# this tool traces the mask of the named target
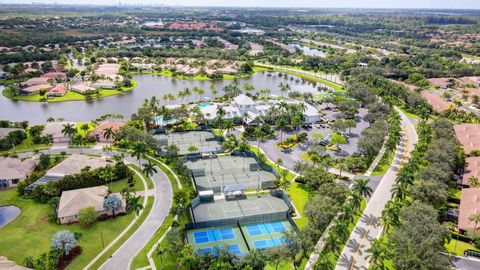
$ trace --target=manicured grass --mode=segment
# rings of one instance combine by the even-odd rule
[[[15,146],[15,152],[13,148],[10,149],[5,151],[0,151],[0,154],[10,153],[17,152],[17,153],[22,152],[27,152],[32,151],[36,149],[38,149],[40,150],[48,148],[50,146],[47,144],[34,144],[31,138],[30,138],[28,134],[27,135],[27,139],[26,139],[19,144],[20,145]]]
[[[420,119],[420,117],[408,111],[406,108],[402,107],[398,107],[401,111],[407,115],[407,117],[411,118],[412,119],[416,120]]]
[[[95,223],[90,227],[86,229],[82,228],[79,224],[65,225],[60,225],[48,220],[48,215],[53,212],[47,204],[41,204],[34,201],[17,196],[16,190],[13,189],[0,192],[0,205],[14,205],[22,209],[21,215],[11,223],[0,229],[0,254],[19,264],[23,264],[25,258],[31,256],[36,257],[49,250],[51,243],[51,239],[55,233],[61,230],[69,230],[75,232],[81,232],[84,236],[78,243],[83,249],[82,254],[74,260],[68,269],[81,269],[87,264],[103,249],[101,239],[102,235],[106,246],[133,220],[134,215],[118,216],[117,218]]]
[[[3,95],[7,97],[15,100],[35,102],[50,102],[48,103],[57,102],[75,101],[88,100],[86,96],[72,91],[68,91],[64,96],[45,99],[45,97],[38,94],[30,95],[20,95],[14,96],[5,89],[2,92]],[[117,90],[101,89],[98,94],[91,95],[92,99],[96,99],[110,96],[122,94],[126,92],[130,91],[135,88],[139,84],[135,80],[131,80],[132,86],[128,87],[122,87]]]
[[[394,156],[394,152],[390,154],[388,153],[384,153],[384,154],[379,162],[371,174],[371,176],[377,176],[385,174],[388,169],[393,161],[395,154]]]
[[[125,179],[119,180],[107,185],[109,188],[111,192],[117,193],[122,191],[123,187],[128,186],[128,180],[126,177]],[[144,186],[142,181],[139,176],[135,174],[134,176],[135,182],[135,183],[132,189],[134,189],[131,191],[142,191],[144,190]]]
[[[123,243],[129,239],[132,235],[145,220],[149,214],[153,206],[154,198],[150,196],[145,198],[147,201],[146,206],[140,216],[135,222],[134,224],[119,240],[92,265],[89,269],[98,269],[103,263],[107,261],[110,256],[119,248],[120,248]],[[129,216],[134,216],[134,213]],[[143,197],[141,201],[143,204]],[[70,269],[76,269],[75,267]]]
[[[461,190],[456,188],[450,188],[449,187],[448,192],[450,196],[451,197],[456,199],[460,199],[461,195]]]
[[[454,254],[459,256],[463,256],[465,251],[466,250],[470,249],[474,250],[478,250],[473,245],[466,242],[456,240],[453,236],[450,242],[445,244],[446,251],[449,253]]]
[[[143,176],[147,183],[147,188],[149,189],[153,189],[154,187],[152,180],[148,177],[136,166],[132,164],[128,164],[129,167],[135,170]],[[136,174],[134,175],[137,177],[139,177]],[[139,179],[141,183],[141,181],[139,178],[138,181]],[[143,182],[142,185],[143,187]]]
[[[315,138],[323,139],[324,137],[325,136],[321,133],[314,133],[312,136]]]

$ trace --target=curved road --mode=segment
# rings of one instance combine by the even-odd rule
[[[173,190],[169,181],[168,177],[164,174],[162,170],[158,169],[158,172],[151,176],[154,186],[152,193],[154,196],[154,204],[148,216],[140,226],[104,264],[99,269],[112,270],[130,269],[130,264],[133,259],[148,242],[160,227],[165,219],[168,215],[172,204],[173,194]],[[101,149],[89,148],[82,149],[62,148],[53,148],[55,149],[44,150],[45,153],[57,154],[63,151],[69,154],[79,154],[83,151],[83,154],[92,154],[110,156],[115,152],[105,152]],[[138,161],[134,158],[127,156],[124,160],[138,165]],[[31,153],[18,154],[21,158],[31,155]],[[142,165],[148,161],[141,159]]]
[[[402,167],[403,163],[408,161],[410,154],[418,140],[415,128],[413,124],[407,116],[401,110],[396,109],[401,116],[402,135],[402,141],[396,150],[394,159],[390,167],[383,177],[377,188],[369,200],[367,205],[361,217],[355,226],[350,236],[345,245],[338,261],[335,269],[339,270],[368,269],[369,265],[369,260],[367,251],[371,246],[371,240],[381,237],[382,227],[379,223],[379,218],[383,209],[391,197],[391,189],[395,183],[397,172]]]

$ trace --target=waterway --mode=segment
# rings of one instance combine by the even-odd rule
[[[204,81],[182,80],[172,78],[158,75],[142,74],[132,76],[138,82],[138,86],[133,90],[124,94],[97,99],[90,101],[75,101],[55,103],[16,101],[0,95],[0,120],[22,121],[28,120],[30,124],[35,124],[44,123],[48,117],[63,118],[68,121],[88,121],[109,113],[116,113],[128,117],[137,110],[144,100],[156,96],[162,104],[176,104],[205,97],[213,97],[210,90],[211,81]],[[293,91],[304,93],[308,92],[313,93],[319,93],[320,83],[311,83],[294,76],[280,73],[270,72],[257,72],[249,78],[239,80],[241,86],[245,83],[249,83],[253,85],[257,91],[264,89],[270,89],[271,94],[280,95],[279,86],[280,83],[288,83]],[[172,101],[165,102],[161,99],[166,93],[170,93],[177,97],[178,92],[187,87],[191,89],[196,86],[204,89],[206,94],[199,97],[194,94],[186,99],[179,99]],[[214,82],[218,90],[218,95],[224,95],[222,88],[227,85],[232,81],[226,80],[222,81]],[[0,92],[4,87],[0,86]]]

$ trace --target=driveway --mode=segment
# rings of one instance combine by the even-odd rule
[[[154,196],[154,203],[150,213],[140,226],[130,237],[100,268],[108,270],[130,269],[130,264],[133,259],[148,242],[160,227],[165,219],[168,215],[172,204],[173,192],[169,179],[159,168],[158,172],[151,176],[154,186],[153,192]],[[77,153],[92,154],[108,156],[112,156],[115,152],[105,152],[100,149],[90,148],[79,149],[61,148],[56,149],[46,150],[43,153],[58,154],[63,151],[69,154]],[[127,156],[124,160],[138,165],[138,161],[134,158]],[[31,156],[31,153],[25,153],[18,155],[21,157]],[[144,164],[148,162],[142,159],[140,163]]]
[[[391,166],[381,180],[377,188],[371,197],[361,217],[355,226],[343,249],[335,269],[341,270],[362,269],[368,269],[369,263],[367,250],[371,247],[371,240],[379,237],[382,231],[382,227],[379,223],[379,219],[382,211],[391,197],[391,189],[395,183],[396,175],[403,163],[408,161],[410,154],[418,140],[414,125],[406,115],[401,111],[397,110],[400,114],[402,118],[401,122],[402,130],[402,140],[395,153],[395,156]]]

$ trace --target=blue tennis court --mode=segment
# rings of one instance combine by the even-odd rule
[[[285,225],[281,221],[277,221],[275,222],[271,222],[254,224],[246,225],[246,228],[250,236],[256,236],[270,234],[280,233],[285,231],[286,229]]]
[[[280,237],[282,238],[276,238],[260,240],[253,241],[253,242],[255,249],[256,249],[260,250],[269,248],[279,246],[285,242],[284,238]]]
[[[210,230],[208,231],[196,232],[193,234],[195,241],[196,244],[221,241],[226,240],[230,240],[235,239],[235,235],[233,229],[234,228],[224,228],[220,229]]]
[[[218,249],[216,248],[212,247],[202,248],[197,251],[199,253],[202,255],[206,255],[208,253],[213,254],[211,255],[218,256],[217,251],[219,249],[223,249],[223,246],[218,246]],[[235,244],[228,246],[227,252],[231,254],[233,254],[237,256],[241,256],[242,254],[240,247],[238,244]]]

